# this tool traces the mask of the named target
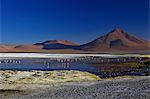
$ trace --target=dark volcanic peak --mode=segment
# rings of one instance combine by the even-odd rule
[[[123,33],[124,33],[124,30],[121,28],[115,28],[115,29],[110,32],[110,33],[113,32],[120,33],[118,32]]]
[[[116,28],[112,30],[112,31],[105,35],[103,36],[115,35],[121,37],[125,37],[123,36],[130,35],[128,33],[121,28]]]

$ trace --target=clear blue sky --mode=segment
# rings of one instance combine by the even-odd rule
[[[84,43],[92,40],[98,37],[103,35],[111,30],[116,27],[122,27],[128,32],[148,40],[149,27],[148,22],[149,15],[148,11],[149,7],[149,0],[0,0],[1,2],[1,33],[2,43],[9,44],[34,43],[52,39],[64,39],[69,40],[80,43]]]

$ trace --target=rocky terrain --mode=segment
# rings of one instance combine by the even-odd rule
[[[63,83],[55,83],[54,85],[40,84],[33,84],[29,83],[23,84],[0,84],[0,97],[3,99],[48,99],[149,99],[150,97],[149,92],[150,94],[149,82],[150,84],[150,76],[140,76],[134,77],[119,77],[111,79],[105,79],[98,81],[75,82]]]

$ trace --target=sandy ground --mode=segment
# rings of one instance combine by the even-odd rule
[[[12,86],[14,87],[14,85],[11,86],[8,84],[0,84],[1,91],[0,89],[0,98],[3,99],[150,99],[150,76],[141,76],[139,77],[123,77],[112,79],[106,79],[99,81],[78,82],[68,83],[62,83],[51,85],[31,84],[15,84],[15,88],[13,89],[12,90]],[[9,87],[11,89],[2,89],[1,86]]]

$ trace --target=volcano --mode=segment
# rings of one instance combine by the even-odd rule
[[[124,29],[118,28],[115,29],[107,34],[96,39],[90,42],[79,46],[79,48],[80,50],[89,51],[107,52],[114,51],[118,52],[129,51],[139,51],[143,50],[143,51],[147,50],[148,52],[149,48],[150,42],[142,39],[140,38],[134,37],[136,36],[131,35],[123,30]]]

